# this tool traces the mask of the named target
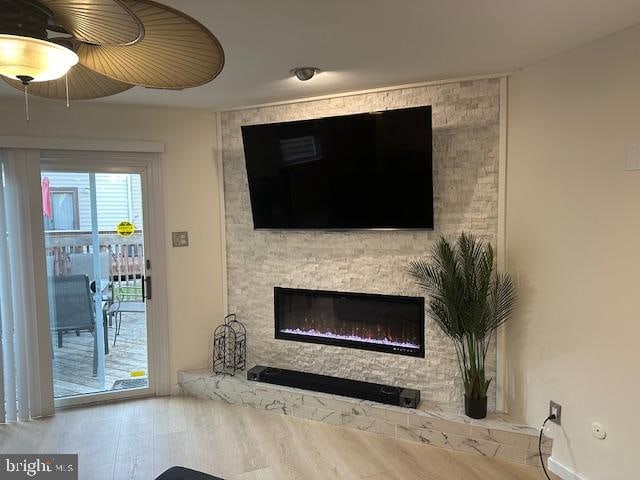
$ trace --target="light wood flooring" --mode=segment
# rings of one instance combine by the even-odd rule
[[[137,479],[151,480],[171,466],[181,465],[210,473],[228,480],[362,480],[539,480],[544,478],[540,469],[443,449],[368,433],[217,402],[186,397],[164,397],[61,410],[54,417],[18,424],[0,425],[0,453],[79,453],[79,478],[83,480],[112,480]]]
[[[52,362],[54,386],[54,396],[57,398],[98,392],[102,390],[98,378],[93,376],[93,360],[94,342],[93,335],[88,332],[81,332],[79,336],[72,332],[63,335],[63,347],[59,348],[57,342],[57,336],[53,335],[53,357]],[[138,370],[147,371],[147,336],[145,315],[140,313],[123,313],[121,330],[114,347],[113,342],[115,326],[109,327],[108,335],[109,341],[109,354],[105,355],[105,390],[110,390],[115,381],[122,379],[131,379],[131,371]]]

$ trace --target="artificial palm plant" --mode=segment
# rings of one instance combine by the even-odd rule
[[[493,334],[503,322],[509,318],[515,308],[516,298],[515,286],[508,274],[496,272],[494,251],[491,245],[480,240],[471,234],[462,233],[453,246],[443,237],[434,245],[430,261],[421,259],[410,263],[409,272],[419,286],[426,292],[431,316],[445,334],[453,340],[465,389],[465,404],[468,415],[481,418],[486,415],[486,405],[487,391],[492,379],[486,377],[485,364],[487,353]],[[484,415],[481,411],[484,404]]]

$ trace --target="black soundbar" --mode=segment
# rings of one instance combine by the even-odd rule
[[[353,380],[342,378],[263,366],[256,366],[247,371],[247,380],[291,387],[367,400],[410,408],[417,408],[420,401],[420,391],[413,389]]]

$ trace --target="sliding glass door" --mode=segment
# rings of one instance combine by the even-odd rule
[[[143,175],[136,171],[112,173],[103,171],[58,169],[49,161],[41,171],[42,206],[48,286],[54,397],[58,399],[93,399],[98,394],[119,392],[124,395],[149,391],[149,372],[147,303],[151,293],[151,283],[147,271],[151,263],[145,256],[146,249],[144,221]]]

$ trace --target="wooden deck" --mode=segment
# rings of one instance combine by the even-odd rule
[[[113,344],[115,325],[109,328],[109,354],[105,355],[105,380],[104,391],[100,386],[98,378],[92,375],[93,367],[93,337],[91,333],[83,332],[78,336],[73,333],[65,334],[63,338],[63,348],[57,348],[57,337],[53,337],[53,358],[54,396],[57,398],[111,390],[117,380],[131,379],[131,371],[141,371],[148,372],[147,337],[145,315],[138,313],[122,313],[122,327],[115,346]]]

